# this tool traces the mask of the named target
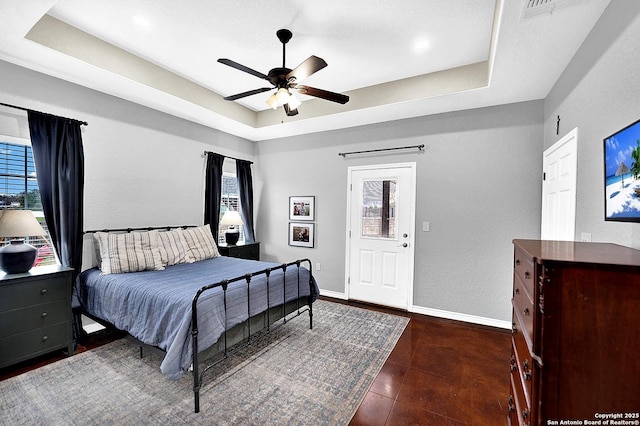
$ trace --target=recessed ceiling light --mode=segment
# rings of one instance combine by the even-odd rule
[[[413,50],[417,53],[423,53],[427,51],[431,47],[431,43],[429,39],[425,37],[419,37],[414,40],[413,45]]]
[[[147,28],[151,27],[151,22],[145,17],[141,15],[133,16],[133,20],[138,26],[142,27]]]

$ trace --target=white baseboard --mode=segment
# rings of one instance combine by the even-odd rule
[[[458,321],[510,330],[512,328],[512,324],[510,321],[506,321],[483,317],[448,311],[412,305],[410,312],[441,318],[449,319]],[[343,300],[348,300],[347,294],[343,293],[320,289],[320,295],[328,297]]]
[[[320,289],[320,295],[332,298],[343,300],[348,300],[347,295],[344,293]]]
[[[482,325],[511,330],[513,324],[509,321],[506,321],[483,317],[454,312],[422,307],[413,305],[412,312],[435,317],[448,319]]]

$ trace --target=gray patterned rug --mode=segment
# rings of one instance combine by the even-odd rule
[[[140,359],[137,347],[123,339],[0,382],[0,423],[10,425],[140,425],[144,424],[271,425],[335,425],[348,424],[408,322],[406,318],[324,301],[314,303],[314,329],[309,331],[307,314],[288,322],[266,339],[243,350],[206,373],[201,396],[201,413],[193,413],[192,379],[190,374],[175,382],[167,381],[159,371],[160,357],[151,353]]]

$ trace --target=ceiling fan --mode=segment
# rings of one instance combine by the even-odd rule
[[[218,62],[268,81],[273,86],[260,88],[222,98],[231,101],[275,89],[276,91],[266,102],[274,109],[282,105],[288,117],[298,114],[297,108],[302,103],[291,94],[291,89],[299,93],[343,104],[349,102],[349,96],[312,87],[298,84],[298,83],[328,65],[324,60],[316,56],[311,56],[292,70],[285,67],[286,51],[286,44],[293,36],[292,31],[285,29],[280,29],[275,33],[283,46],[283,55],[282,66],[270,70],[267,75],[226,58],[219,58]]]

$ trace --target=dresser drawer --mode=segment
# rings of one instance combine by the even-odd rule
[[[528,292],[522,291],[522,283],[519,278],[520,277],[514,276],[514,293],[512,301],[514,312],[514,324],[518,319],[520,323],[518,326],[525,335],[525,339],[531,351],[534,352],[535,347],[534,346],[535,341],[534,336],[534,317],[535,311],[533,301],[527,293]]]
[[[69,281],[66,275],[60,275],[45,279],[34,279],[14,284],[0,284],[0,311],[4,311],[32,305],[45,303],[57,300],[64,300],[68,291],[67,286]]]
[[[24,308],[5,311],[0,313],[0,324],[4,324],[0,329],[0,338],[27,331],[31,329],[40,328],[58,323],[68,321],[68,315],[65,300],[57,300],[49,303],[34,305]]]
[[[535,271],[535,266],[533,260],[529,256],[517,248],[514,252],[514,269],[515,275],[519,277],[525,289],[532,298],[534,294],[534,285],[535,279],[534,275]]]
[[[514,380],[513,376],[511,376],[510,394],[508,402],[509,416],[508,418],[511,425],[530,426],[531,424],[531,415],[530,408],[525,401],[522,389],[518,380]]]
[[[536,400],[534,393],[534,382],[537,378],[538,371],[536,362],[532,358],[522,333],[514,333],[512,340],[511,374],[514,381],[519,381],[521,385],[528,406],[532,406],[532,401]]]
[[[0,338],[0,368],[42,354],[61,348],[68,346],[70,338],[70,328],[67,322],[12,335],[7,337]]]

